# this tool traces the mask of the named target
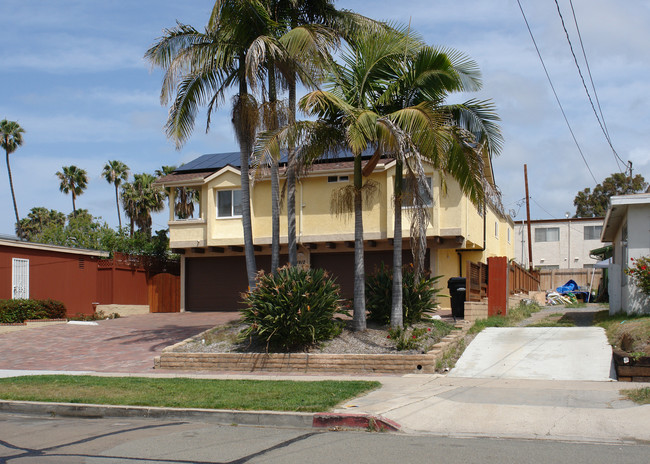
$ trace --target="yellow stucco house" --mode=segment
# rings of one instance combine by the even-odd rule
[[[239,306],[241,292],[247,288],[240,209],[240,183],[239,152],[201,156],[156,182],[170,190],[170,205],[174,204],[175,187],[194,188],[200,193],[194,218],[179,220],[175,215],[173,206],[169,208],[170,247],[181,256],[181,311],[237,310]],[[451,178],[446,179],[447,193],[442,192],[440,174],[430,166],[425,165],[433,200],[430,209],[431,222],[427,231],[427,254],[426,265],[433,275],[444,275],[440,282],[445,287],[449,277],[465,276],[465,261],[484,262],[491,256],[514,257],[514,223],[503,211],[494,181],[490,159],[486,157],[487,182],[492,192],[484,215],[461,192],[457,183]],[[301,177],[296,189],[296,229],[299,261],[313,267],[327,269],[336,276],[344,297],[351,297],[353,288],[353,260],[354,222],[352,216],[338,218],[330,213],[331,192],[353,181],[353,163],[351,158],[339,157],[318,162],[308,174]],[[394,217],[392,202],[395,160],[381,159],[370,177],[379,185],[379,191],[372,202],[364,207],[363,218],[366,274],[382,263],[391,264]],[[271,241],[271,194],[269,178],[261,176],[252,183],[251,196],[253,234],[258,268],[269,270]],[[403,220],[404,263],[411,261],[409,238],[409,218],[405,212]],[[281,259],[286,262],[287,246],[286,206],[281,215]],[[449,298],[441,301],[443,307],[449,307]]]

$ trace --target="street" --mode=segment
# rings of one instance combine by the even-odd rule
[[[419,463],[462,464],[554,463],[569,462],[573,464],[650,463],[650,446],[646,444],[571,443],[546,440],[504,440],[484,438],[449,438],[423,435],[338,431],[320,431],[313,429],[293,429],[214,425],[203,422],[144,419],[88,419],[34,416],[2,413],[0,417],[0,463],[22,464],[29,463],[184,463],[322,463]]]

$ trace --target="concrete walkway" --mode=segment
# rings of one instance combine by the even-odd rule
[[[517,327],[515,328],[488,328],[479,333],[465,351],[449,375],[451,377],[514,379],[570,380],[605,381],[615,378],[612,365],[612,350],[608,343],[604,329],[597,327]]]

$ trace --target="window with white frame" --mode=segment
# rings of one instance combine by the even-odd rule
[[[217,217],[223,218],[234,217],[240,217],[242,213],[242,209],[241,190],[219,190],[217,193]]]
[[[600,240],[600,238],[602,230],[602,226],[585,226],[584,229],[584,240]]]
[[[511,230],[509,227],[507,230],[507,242],[508,244],[511,243]]]
[[[424,205],[428,207],[434,206],[433,205],[432,180],[432,176],[427,176],[425,184],[419,183],[419,195],[424,201]],[[404,186],[403,190],[407,193],[411,189],[410,185],[411,179],[407,177],[404,181]],[[413,205],[406,205],[405,203],[404,207],[408,207]]]
[[[535,239],[534,237],[535,242],[555,242],[559,241],[559,227],[551,227],[547,228],[535,228]]]
[[[12,299],[29,299],[29,259],[13,258],[12,261]]]
[[[498,221],[495,221],[494,226],[494,232],[495,238],[499,239],[499,225]]]

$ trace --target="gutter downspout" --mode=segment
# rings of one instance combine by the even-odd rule
[[[470,251],[481,252],[486,251],[486,231],[487,209],[487,205],[486,198],[484,195],[483,218],[483,244],[482,248],[461,248],[454,250],[457,252],[459,261],[459,276],[463,277],[462,276],[462,252]]]

